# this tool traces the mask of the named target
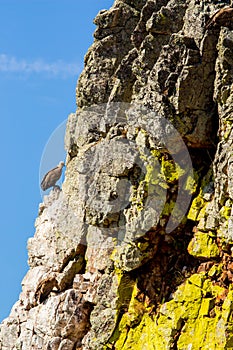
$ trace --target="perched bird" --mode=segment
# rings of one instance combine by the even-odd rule
[[[58,165],[58,166],[51,170],[47,173],[46,174],[43,179],[41,183],[41,187],[43,191],[44,191],[51,187],[55,187],[56,182],[58,181],[61,176],[62,172],[62,169],[65,164],[61,161]]]
[[[207,22],[205,26],[205,29],[224,26],[227,27],[232,28],[233,24],[233,8],[231,7],[224,7],[226,8],[222,8],[215,13]]]

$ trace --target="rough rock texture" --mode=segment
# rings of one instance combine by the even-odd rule
[[[10,315],[0,326],[0,350],[27,350],[31,349],[62,350],[138,349],[142,350],[189,349],[233,349],[233,130],[233,32],[229,25],[205,30],[205,23],[220,8],[229,5],[229,1],[196,0],[116,0],[112,8],[100,12],[95,19],[97,27],[94,41],[85,58],[85,67],[79,79],[76,93],[78,110],[69,116],[66,133],[67,165],[65,181],[61,190],[52,190],[40,206],[35,235],[28,242],[30,268],[22,283],[22,292]]]

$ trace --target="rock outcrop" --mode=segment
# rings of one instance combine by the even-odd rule
[[[169,349],[233,349],[233,343],[233,140],[233,35],[231,19],[223,26],[215,26],[205,29],[208,19],[220,8],[229,5],[229,1],[193,0],[116,0],[112,8],[100,12],[95,19],[96,29],[94,42],[85,57],[85,67],[79,79],[76,94],[78,110],[69,116],[65,140],[67,155],[65,180],[61,190],[52,190],[40,206],[35,235],[28,241],[29,270],[22,282],[22,292],[10,315],[0,326],[0,350],[17,350],[42,349],[46,350]]]

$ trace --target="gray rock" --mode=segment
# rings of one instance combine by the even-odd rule
[[[76,93],[78,109],[68,117],[65,141],[67,156],[66,178],[60,191],[52,190],[40,206],[34,236],[28,240],[29,270],[22,282],[22,291],[8,318],[0,325],[0,350],[21,350],[38,349],[55,350],[76,349],[90,350],[128,347],[136,333],[138,338],[148,339],[150,332],[154,337],[143,344],[146,348],[165,343],[164,348],[190,348],[190,344],[183,343],[183,337],[190,328],[194,335],[186,337],[193,342],[195,331],[200,325],[198,317],[188,311],[185,317],[177,316],[179,294],[186,278],[193,275],[199,263],[198,258],[187,253],[187,245],[195,234],[210,240],[215,253],[218,244],[224,270],[232,257],[233,199],[232,125],[233,81],[233,33],[226,27],[204,30],[209,17],[228,1],[165,0],[116,0],[111,9],[100,11],[95,20],[96,28],[93,44],[87,52],[84,69],[78,81]],[[226,278],[209,274],[198,275],[197,279],[208,279],[208,283],[222,283],[225,292],[231,282],[230,267]],[[208,335],[208,326],[216,318],[213,313],[204,316],[212,321],[206,327],[205,346],[211,348],[212,327]],[[177,291],[177,306],[169,310],[169,301]],[[190,206],[196,214],[187,222],[187,212]],[[224,330],[229,326],[224,320],[229,318],[225,313],[221,320]],[[206,313],[206,304],[200,300],[200,311]],[[207,258],[204,247],[199,247],[203,258]],[[149,323],[152,330],[144,334]],[[193,327],[188,323],[191,316]],[[222,314],[219,307],[217,315]]]

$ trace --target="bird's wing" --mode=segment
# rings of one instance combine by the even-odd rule
[[[54,172],[54,170],[58,169],[59,168],[57,165],[56,167],[47,172],[44,176],[42,181],[41,182],[41,186],[42,190],[43,190],[47,189],[45,188],[46,184],[46,181],[50,174]]]

